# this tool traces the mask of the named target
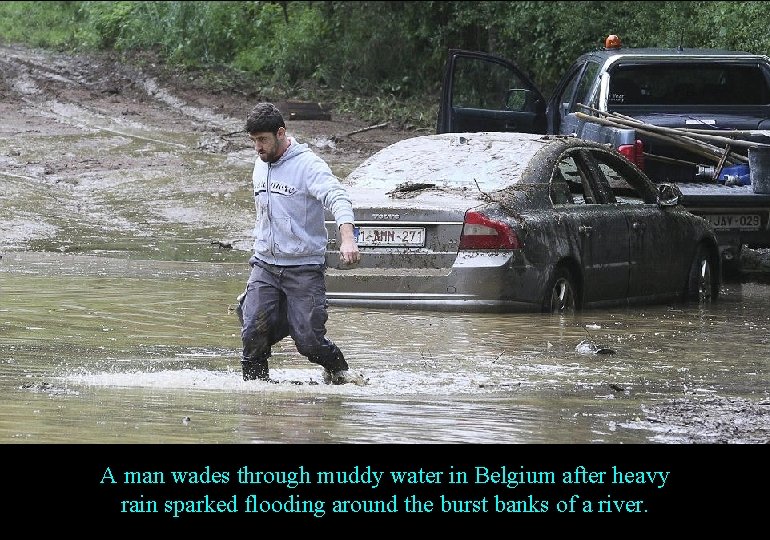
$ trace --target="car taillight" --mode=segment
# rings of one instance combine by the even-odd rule
[[[520,249],[522,245],[516,233],[506,223],[493,220],[478,212],[472,211],[468,211],[465,216],[462,232],[458,249]]]
[[[620,145],[618,148],[618,152],[625,156],[630,161],[642,170],[644,170],[645,163],[644,160],[644,146],[642,141],[637,139],[634,144]]]

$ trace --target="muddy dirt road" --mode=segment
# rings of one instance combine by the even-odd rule
[[[141,70],[103,57],[74,57],[18,47],[0,47],[0,255],[5,266],[29,253],[81,256],[114,257],[124,259],[193,262],[229,262],[243,265],[252,242],[253,210],[250,181],[254,152],[242,129],[246,114],[254,103],[274,97],[256,95],[249,87],[235,80],[226,90],[205,88],[195,76],[165,74],[149,65]],[[714,396],[701,401],[679,400],[645,411],[655,424],[677,430],[678,442],[767,442],[770,432],[770,403],[765,382],[755,400]],[[334,117],[330,120],[289,120],[288,131],[309,144],[327,160],[340,178],[371,154],[394,141],[420,133],[383,128],[363,130],[369,126],[358,120]],[[767,252],[753,250],[747,254],[748,270],[767,270]],[[61,264],[62,259],[52,259],[51,265]]]
[[[38,249],[77,253],[84,238],[97,241],[104,236],[103,249],[128,248],[139,239],[153,237],[163,241],[163,234],[180,226],[200,230],[196,236],[241,247],[249,244],[251,209],[248,198],[240,196],[247,192],[253,151],[242,129],[248,108],[266,97],[254,95],[248,87],[215,92],[199,87],[194,76],[151,74],[107,59],[72,57],[13,47],[0,48],[0,133],[2,140],[0,167],[3,171],[4,199],[0,216],[0,249]],[[328,160],[340,177],[380,147],[413,134],[380,128],[347,135],[366,127],[360,122],[336,118],[332,120],[290,120],[289,131],[310,144]],[[196,185],[190,180],[193,176],[204,179]],[[211,174],[200,176],[201,170],[209,170]]]

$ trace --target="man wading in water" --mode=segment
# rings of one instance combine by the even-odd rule
[[[323,377],[326,384],[367,384],[363,376],[350,374],[347,363],[338,347],[326,337],[327,307],[325,277],[325,252],[328,239],[324,221],[324,210],[328,209],[334,216],[340,235],[340,260],[348,265],[360,262],[360,255],[353,231],[354,213],[347,191],[334,175],[328,165],[305,144],[300,144],[287,134],[284,120],[279,110],[272,103],[258,103],[247,116],[246,130],[258,154],[253,173],[253,182],[256,211],[254,254],[249,261],[252,270],[245,291],[239,298],[238,314],[242,327],[241,334],[243,346],[242,363],[243,379],[277,382],[270,379],[268,362],[273,344],[290,335],[294,341],[299,353],[324,368]]]

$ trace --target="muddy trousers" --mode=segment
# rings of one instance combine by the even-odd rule
[[[242,324],[241,336],[243,345],[242,362],[254,370],[260,378],[268,378],[267,360],[271,354],[271,346],[290,335],[299,353],[307,357],[309,361],[320,365],[331,371],[346,370],[348,366],[341,352],[335,344],[325,337],[326,331],[325,325],[328,318],[324,269],[324,265],[277,266],[268,264],[253,258],[249,261],[252,267],[244,296],[241,300],[239,308]]]

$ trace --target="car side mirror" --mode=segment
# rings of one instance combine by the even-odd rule
[[[675,206],[679,204],[679,200],[682,194],[680,190],[676,185],[664,183],[657,186],[658,196],[658,204],[661,206]]]

